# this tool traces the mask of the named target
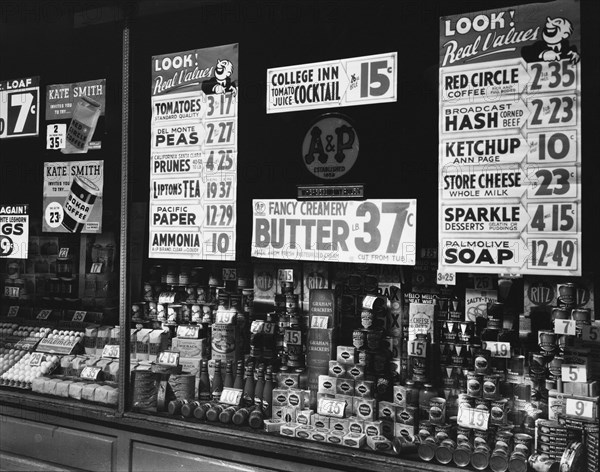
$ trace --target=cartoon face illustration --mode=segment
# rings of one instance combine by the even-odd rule
[[[553,19],[548,17],[542,32],[542,36],[545,42],[549,45],[558,44],[562,40],[568,38],[572,32],[572,26],[570,21],[564,18],[557,18]]]
[[[220,81],[224,80],[232,75],[233,71],[233,64],[228,60],[223,60],[219,59],[215,67],[215,77]]]

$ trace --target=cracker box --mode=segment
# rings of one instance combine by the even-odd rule
[[[347,418],[332,418],[334,417],[330,418],[329,429],[334,430],[347,432],[349,431],[349,427],[348,420]]]
[[[309,405],[304,403],[305,396],[303,390],[297,389],[289,389],[287,397],[288,403],[289,406],[296,407],[300,409],[306,408]]]
[[[356,380],[355,383],[354,395],[366,398],[373,398],[374,385],[374,381],[364,380]]]
[[[348,430],[349,432],[358,433],[364,433],[364,421],[355,417],[352,417],[348,418]]]
[[[349,433],[344,436],[342,440],[342,444],[348,447],[359,448],[363,447],[366,442],[366,435],[361,433]]]
[[[296,435],[296,429],[301,425],[297,423],[282,423],[280,427],[280,434],[284,436],[293,437],[297,436]]]
[[[278,389],[273,389],[272,394],[272,405],[275,406],[288,406],[288,394],[289,390],[288,389],[284,389],[276,388]]]
[[[361,419],[365,421],[374,421],[376,414],[376,399],[369,399],[358,397],[354,397],[354,412],[357,418]]]
[[[369,437],[375,436],[379,436],[383,435],[383,420],[376,420],[372,421],[364,421],[364,433]]]
[[[355,384],[354,380],[350,379],[342,378],[336,378],[336,394],[354,396]]]
[[[327,416],[317,414],[313,414],[311,417],[311,424],[316,427],[319,428],[329,428],[330,426],[330,418]]]
[[[325,441],[331,444],[341,444],[343,439],[343,437],[348,433],[342,432],[344,431],[329,430],[329,432]]]
[[[353,346],[337,346],[337,355],[336,360],[341,364],[347,365],[351,365],[355,364],[356,360],[356,348]]]
[[[328,374],[330,377],[334,377],[338,378],[342,377],[346,377],[346,365],[341,363],[336,360],[333,360],[329,361],[329,369]]]
[[[319,375],[318,380],[318,394],[326,394],[335,395],[336,391],[336,378],[325,375]]]
[[[380,436],[367,436],[366,441],[368,447],[374,450],[387,451],[392,449],[392,445],[391,441],[384,436],[378,435]]]
[[[314,413],[313,410],[307,409],[309,410],[304,410],[298,411],[296,417],[296,421],[301,424],[312,424],[311,420]]]

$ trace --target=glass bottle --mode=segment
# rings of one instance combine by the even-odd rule
[[[236,374],[233,386],[234,389],[243,389],[244,385],[244,376],[243,361],[238,361],[237,366]]]
[[[195,409],[199,407],[201,403],[197,401],[191,401],[193,402],[188,402],[184,404],[181,408],[181,413],[183,417],[189,418],[193,416],[194,414]]]
[[[248,407],[254,404],[254,394],[255,388],[254,371],[254,367],[253,363],[249,363],[246,367],[245,376],[245,380],[243,392],[242,397],[242,404],[247,407]]]
[[[272,404],[273,378],[272,371],[271,367],[267,367],[265,377],[265,382],[263,390],[262,399],[262,409],[265,418],[271,418],[272,410]]]
[[[223,405],[219,404],[220,403],[215,403],[207,410],[206,415],[206,419],[209,421],[217,421],[219,417],[219,416],[224,409]]]
[[[199,382],[199,389],[198,387],[199,395],[199,400],[202,402],[206,402],[211,400],[211,388],[210,381],[208,373],[208,360],[202,360],[201,371]]]
[[[246,407],[241,408],[235,412],[232,418],[232,421],[235,425],[240,426],[247,424],[249,415],[252,411],[256,410],[257,406],[253,404],[252,406]]]
[[[223,382],[223,388],[232,388],[233,386],[234,379],[233,374],[233,365],[231,360],[228,360],[226,364],[226,371],[225,376]]]
[[[265,381],[264,368],[262,364],[258,369],[257,380],[255,385],[254,394],[254,403],[262,410],[262,400]]]
[[[235,413],[242,407],[238,406],[233,406],[233,405],[226,408],[220,413],[218,418],[220,422],[224,424],[228,424],[232,422],[232,418]]]
[[[194,418],[199,419],[197,420],[202,420],[206,419],[206,414],[209,409],[212,405],[212,403],[208,402],[204,403],[202,403],[197,407],[194,409],[193,414]]]
[[[215,361],[214,373],[211,391],[211,396],[213,401],[219,401],[223,388],[223,381],[221,371],[221,363],[220,359]]]

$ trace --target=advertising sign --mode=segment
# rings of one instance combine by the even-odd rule
[[[440,58],[439,157],[439,242],[439,269],[450,272],[502,273],[581,276],[581,78],[579,4],[573,0],[560,1],[511,7],[441,18]]]
[[[29,215],[29,209],[27,204],[17,205],[10,205],[0,204],[0,258],[6,258],[27,259],[28,255]]]
[[[267,113],[277,113],[282,112],[390,102],[397,102],[397,52],[353,58],[276,68],[267,70]]]
[[[152,57],[152,95],[150,185],[150,231],[149,258],[235,260],[235,244],[237,181],[237,135],[238,49],[237,44],[230,45],[157,56]]]
[[[55,84],[47,86],[45,116],[47,121],[60,120],[73,117],[74,105],[80,97],[87,97],[92,99],[98,103],[100,107],[100,114],[102,117],[105,113],[106,93],[106,79],[98,79],[89,81],[66,84]]]
[[[368,263],[398,265],[414,265],[416,248],[416,200],[321,201],[271,200],[253,200],[253,228],[252,253],[254,257],[313,261]]]
[[[104,160],[92,161],[48,162],[44,163],[43,212],[43,220],[42,231],[47,232],[93,233],[98,234],[102,232]]]
[[[24,136],[37,136],[39,131],[39,76],[19,79],[5,80],[0,81],[0,139]]]

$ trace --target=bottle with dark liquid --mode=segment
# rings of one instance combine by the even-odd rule
[[[255,381],[254,378],[254,367],[252,363],[249,363],[246,367],[244,387],[242,397],[242,405],[248,407],[254,404]]]
[[[228,424],[232,422],[232,418],[235,413],[242,407],[239,406],[229,406],[223,410],[219,415],[219,420],[221,423]]]
[[[234,379],[233,372],[233,366],[232,361],[227,361],[226,366],[226,371],[225,376],[223,382],[223,388],[232,388],[233,386]]]
[[[224,411],[224,407],[223,405],[218,403],[215,403],[207,410],[206,415],[206,419],[209,421],[217,421],[222,411]]]
[[[202,359],[201,372],[199,382],[198,394],[200,402],[207,402],[211,400],[211,387],[208,372],[208,361]]]
[[[269,366],[266,370],[265,378],[265,382],[263,390],[262,399],[262,410],[265,418],[271,418],[272,412],[272,402],[273,380],[273,376],[271,367]]]
[[[252,406],[246,407],[241,408],[235,412],[232,418],[232,421],[235,425],[240,426],[247,424],[249,416],[252,411],[256,410],[257,406],[253,404]]]
[[[254,394],[254,402],[262,411],[262,400],[265,381],[264,371],[264,367],[262,364],[258,369],[257,380],[255,385]]]
[[[236,373],[234,381],[233,388],[238,389],[243,389],[244,385],[244,374],[243,361],[239,361],[238,360]]]
[[[221,361],[216,359],[215,364],[215,368],[211,390],[211,394],[212,400],[218,402],[220,399],[223,388],[223,381],[221,373]]]

